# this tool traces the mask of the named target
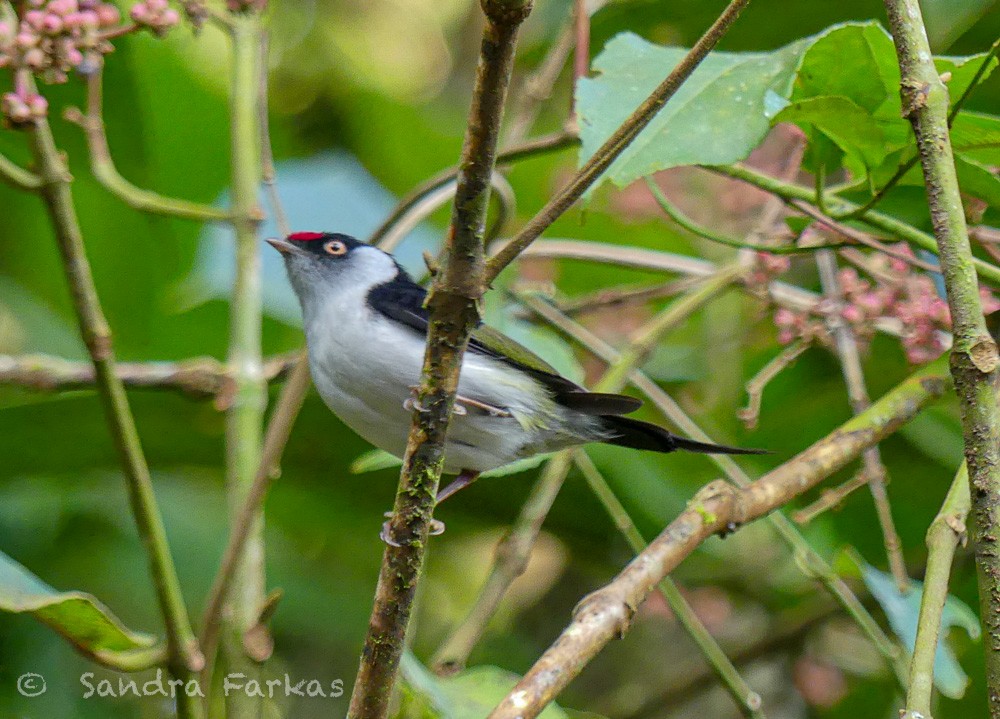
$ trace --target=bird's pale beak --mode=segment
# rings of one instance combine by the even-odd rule
[[[285,239],[275,238],[269,238],[265,240],[273,247],[281,253],[285,255],[300,254],[305,254],[305,252],[299,247]]]

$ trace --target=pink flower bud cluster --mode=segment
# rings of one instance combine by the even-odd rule
[[[745,282],[752,288],[762,289],[774,279],[790,269],[791,263],[789,256],[785,255],[779,255],[763,252],[756,252],[754,258],[754,264],[747,275]]]
[[[17,72],[27,71],[50,83],[64,83],[72,69],[87,74],[99,68],[104,55],[112,51],[111,39],[139,29],[148,29],[160,37],[180,21],[179,12],[168,7],[167,0],[143,0],[133,7],[130,14],[133,22],[124,24],[116,5],[102,0],[27,0],[23,10],[12,21],[0,21],[0,68],[8,67],[15,71],[15,90],[3,96],[0,111],[8,123],[16,126],[44,116],[48,108],[43,98],[28,92]]]
[[[48,108],[47,100],[39,94],[24,91],[5,93],[0,100],[0,113],[13,127],[27,124],[34,120],[42,118],[46,116]]]
[[[102,55],[112,50],[111,45],[101,34],[120,23],[120,15],[115,5],[97,0],[29,0],[28,6],[16,25],[0,21],[0,65],[27,69],[51,83],[65,82],[69,71],[76,68],[96,67]]]
[[[829,344],[830,339],[824,319],[834,312],[849,324],[860,343],[868,343],[875,331],[875,321],[881,318],[894,318],[902,324],[901,341],[909,362],[915,365],[924,363],[936,358],[947,348],[945,334],[951,330],[951,318],[948,303],[939,295],[933,278],[903,260],[882,255],[872,255],[870,268],[872,279],[863,279],[855,268],[841,268],[838,278],[845,300],[837,306],[824,299],[812,313],[780,308],[775,309],[774,322],[778,329],[779,343],[788,344],[798,339]],[[984,313],[1000,310],[1000,301],[989,290],[980,289]],[[898,253],[913,254],[907,245],[899,244],[894,247]]]
[[[180,19],[179,13],[168,6],[167,0],[144,0],[131,7],[130,17],[138,26],[148,28],[155,34],[162,37],[172,28],[177,25]]]

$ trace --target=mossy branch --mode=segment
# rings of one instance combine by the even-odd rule
[[[426,550],[428,531],[444,461],[444,446],[449,418],[453,407],[461,363],[470,334],[479,321],[478,304],[484,289],[485,254],[484,239],[491,178],[494,169],[502,115],[511,73],[518,29],[532,8],[528,0],[483,0],[482,7],[486,17],[476,81],[461,158],[450,231],[447,239],[444,265],[436,276],[428,301],[430,320],[418,405],[409,437],[393,513],[387,531],[392,544],[385,550],[366,641],[348,712],[350,719],[383,719],[387,713]]]
[[[928,203],[953,324],[953,341],[950,362],[961,410],[966,460],[972,489],[972,508],[975,519],[974,544],[979,578],[980,612],[986,655],[986,676],[991,718],[1000,719],[1000,555],[995,547],[1000,526],[1000,412],[994,395],[1000,362],[996,343],[987,330],[950,139],[948,92],[934,65],[918,0],[886,0],[885,5],[901,71],[901,95],[903,112],[913,126],[921,162]]]

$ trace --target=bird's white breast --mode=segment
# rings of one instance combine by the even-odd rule
[[[356,287],[326,294],[306,308],[310,367],[316,387],[331,410],[367,441],[399,457],[404,453],[413,412],[403,406],[420,380],[426,342],[421,334],[381,315],[366,303],[368,288]],[[513,416],[497,417],[467,407],[467,414],[452,417],[446,449],[446,471],[452,473],[466,468],[484,472],[540,450],[527,451],[540,440],[532,422],[542,413],[552,413],[554,405],[536,380],[504,363],[478,354],[466,353],[460,378],[459,395],[488,405],[507,408]]]

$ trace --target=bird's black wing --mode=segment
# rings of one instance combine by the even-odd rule
[[[470,339],[468,350],[490,357],[527,372],[550,391],[557,402],[570,409],[587,415],[623,415],[636,410],[643,405],[640,400],[623,395],[591,392],[558,374],[557,370],[529,350],[505,335],[485,325],[479,325]],[[426,337],[429,324],[429,313],[424,305],[428,291],[402,274],[395,281],[374,287],[368,294],[368,303],[373,309],[388,318],[409,327]]]

